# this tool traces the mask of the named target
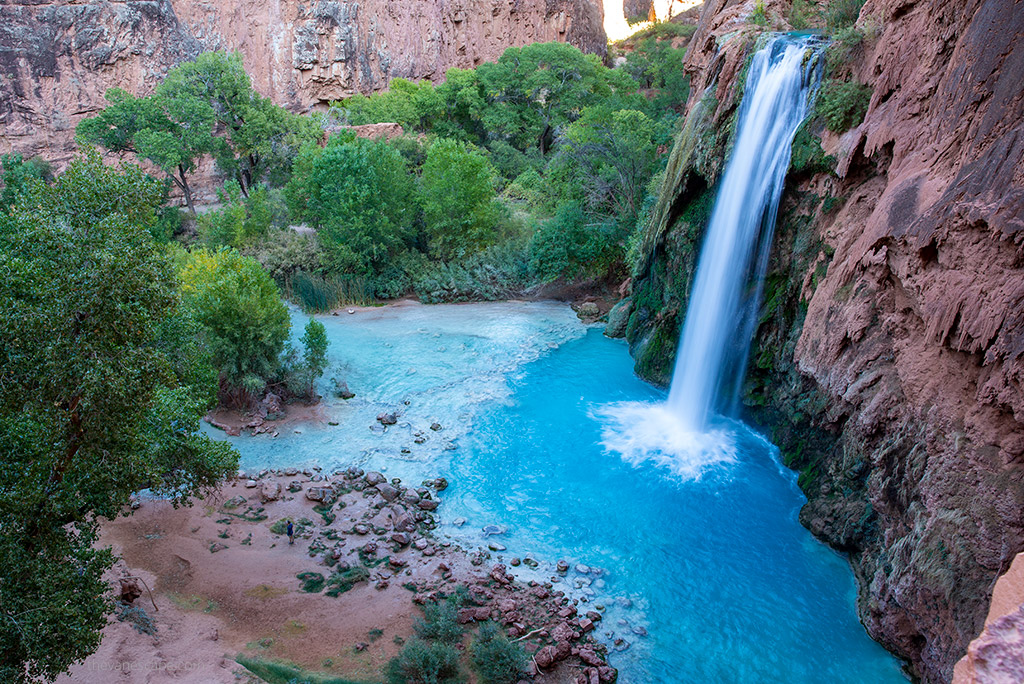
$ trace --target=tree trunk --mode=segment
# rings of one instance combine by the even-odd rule
[[[178,169],[179,171],[180,179],[174,176],[171,176],[182,191],[188,208],[193,217],[196,217],[196,212],[190,187],[189,187],[183,166],[179,165]]]

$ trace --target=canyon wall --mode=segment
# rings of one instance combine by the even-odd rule
[[[849,554],[859,585],[858,611],[870,634],[909,663],[914,674],[929,682],[950,681],[954,665],[983,627],[994,583],[1024,546],[1024,91],[1024,0],[868,0],[857,21],[863,38],[848,51],[845,67],[873,93],[864,122],[839,136],[817,127],[799,133],[774,243],[761,313],[743,398],[748,418],[761,425],[781,448],[808,498],[800,518],[818,538]],[[715,184],[732,135],[745,63],[763,29],[748,22],[755,3],[715,0],[707,4],[685,62],[694,82],[686,126],[679,135],[645,240],[646,258],[634,280],[627,334],[640,374],[664,384],[670,377],[680,325]],[[791,6],[782,0],[765,2],[770,27],[784,30]]]
[[[62,163],[74,155],[74,128],[78,120],[103,109],[105,90],[116,86],[137,94],[148,94],[172,66],[209,50],[239,51],[256,90],[294,111],[302,112],[352,94],[382,90],[392,78],[441,80],[449,67],[469,68],[498,58],[507,46],[558,40],[570,43],[587,52],[603,54],[607,49],[599,0],[416,0],[404,3],[385,0],[121,0],[0,0],[0,154],[13,151]]]

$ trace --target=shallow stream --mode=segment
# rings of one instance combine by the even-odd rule
[[[242,455],[242,469],[318,465],[328,471],[356,464],[417,485],[427,477],[445,476],[452,484],[442,495],[440,531],[470,550],[493,543],[508,547],[491,561],[531,555],[542,563],[535,572],[521,566],[520,576],[551,580],[555,560],[566,559],[573,567],[557,586],[587,601],[579,607],[605,606],[605,619],[597,625],[625,684],[676,682],[906,682],[897,660],[869,638],[855,616],[855,582],[846,560],[815,540],[797,521],[803,499],[792,473],[779,465],[776,448],[741,423],[721,422],[714,427],[725,457],[693,462],[614,443],[620,423],[608,417],[626,402],[660,403],[666,394],[635,377],[626,345],[580,323],[564,303],[511,303],[389,307],[320,318],[328,330],[330,364],[320,391],[329,398],[329,377],[342,377],[357,396],[349,401],[326,398],[326,414],[339,425],[302,425],[275,438],[266,435],[231,439]],[[399,423],[383,432],[374,418],[384,410],[400,410]],[[307,317],[294,312],[292,329],[300,333]],[[505,528],[503,535],[484,536],[484,526]]]

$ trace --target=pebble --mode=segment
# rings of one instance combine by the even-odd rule
[[[492,542],[487,546],[491,551],[498,552],[506,551],[507,547],[501,544]]]
[[[463,517],[459,517],[459,518],[454,519],[453,524],[458,527],[461,527],[467,523],[467,519]]]

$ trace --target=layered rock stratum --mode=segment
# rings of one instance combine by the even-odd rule
[[[859,585],[858,611],[870,634],[909,662],[914,673],[929,682],[950,681],[955,664],[982,630],[994,582],[1024,545],[1024,88],[1024,4],[1005,0],[867,0],[857,24],[865,38],[846,56],[851,74],[873,91],[864,123],[840,136],[818,130],[832,159],[828,169],[791,170],[778,226],[744,400],[750,417],[767,429],[799,476],[809,500],[800,518],[817,536],[849,554]],[[760,30],[748,21],[755,3],[708,2],[685,61],[694,81],[686,129],[679,136],[646,240],[649,255],[634,283],[628,335],[641,374],[667,383],[703,228],[736,112],[741,74]],[[770,24],[785,29],[789,2],[765,2]]]
[[[265,0],[0,0],[0,153],[15,151],[27,156],[40,155],[59,164],[74,155],[74,125],[103,108],[105,90],[116,86],[137,94],[148,94],[172,66],[208,50],[238,51],[257,91],[294,111],[303,112],[349,95],[383,90],[392,78],[441,80],[449,67],[469,68],[498,58],[508,46],[558,40],[570,43],[587,52],[605,53],[602,5],[594,0],[421,0],[400,3],[387,0]]]

